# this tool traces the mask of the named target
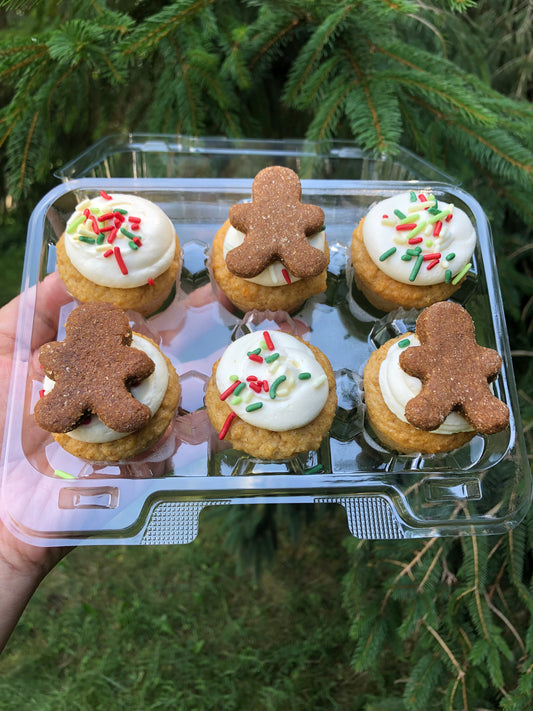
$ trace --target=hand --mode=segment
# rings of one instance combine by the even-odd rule
[[[49,547],[36,547],[19,540],[0,519],[0,651],[2,650],[33,592],[45,576],[67,552],[69,548]],[[60,307],[70,299],[63,284],[56,273],[52,273],[39,284],[34,323],[32,350],[37,349],[42,344],[55,338]],[[17,297],[0,309],[0,392],[8,393],[13,361],[13,354],[20,297]],[[6,398],[4,397],[0,406],[0,432],[3,432],[6,418]]]

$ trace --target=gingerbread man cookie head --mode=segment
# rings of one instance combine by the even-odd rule
[[[478,433],[491,434],[502,430],[507,426],[509,415],[508,406],[492,394],[489,384],[497,375],[501,367],[501,358],[495,350],[479,346],[476,342],[474,324],[468,312],[459,304],[451,302],[439,302],[427,308],[421,313],[416,322],[416,333],[421,345],[407,348],[400,356],[400,365],[404,371],[422,381],[422,388],[419,394],[408,402],[405,409],[405,416],[409,422],[420,429],[427,430],[437,429],[451,411],[459,411]]]
[[[154,371],[154,363],[145,353],[131,346],[132,332],[127,316],[120,308],[108,303],[87,303],[76,308],[67,319],[65,341],[46,343],[39,351],[39,360],[47,376],[56,382],[53,389],[36,403],[35,416],[37,423],[45,430],[57,433],[68,432],[76,428],[84,417],[94,413],[109,427],[118,432],[135,432],[142,428],[151,417],[151,410],[132,396],[127,387],[143,380]]]
[[[254,278],[275,261],[281,261],[291,274],[302,279],[318,275],[327,268],[328,260],[324,253],[309,244],[308,237],[322,230],[324,222],[324,212],[319,206],[301,203],[301,185],[297,174],[287,167],[272,166],[259,171],[252,185],[252,202],[233,205],[230,209],[229,218],[232,226],[246,235],[244,242],[226,254],[226,263],[229,271],[241,278]]]

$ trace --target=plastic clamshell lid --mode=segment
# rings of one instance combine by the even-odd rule
[[[199,512],[206,506],[246,503],[332,502],[345,506],[351,533],[365,538],[399,538],[500,533],[517,525],[524,517],[531,500],[531,487],[490,230],[482,208],[468,193],[450,184],[436,182],[304,179],[303,198],[324,208],[331,259],[327,292],[309,300],[296,314],[238,313],[214,290],[206,264],[211,241],[233,203],[249,198],[252,178],[140,178],[84,178],[67,182],[48,193],[35,209],[30,221],[1,466],[1,516],[18,537],[39,545],[123,543],[185,543],[197,536]],[[107,192],[134,192],[159,204],[174,222],[183,250],[182,284],[164,310],[146,320],[131,312],[134,329],[152,336],[177,369],[182,387],[182,405],[171,429],[158,447],[132,461],[117,465],[97,465],[72,457],[35,425],[32,413],[42,379],[32,341],[35,330],[34,316],[43,294],[43,281],[55,268],[55,244],[76,202],[99,192],[102,188]],[[416,312],[394,312],[386,316],[369,305],[353,285],[348,253],[352,230],[373,202],[405,190],[431,189],[440,199],[453,201],[470,215],[478,234],[473,268],[455,298],[466,307],[475,322],[478,343],[497,349],[503,359],[502,373],[495,383],[496,394],[509,404],[511,413],[509,430],[489,437],[476,436],[469,445],[447,455],[409,456],[392,453],[379,444],[365,425],[361,386],[362,371],[371,351],[392,336],[414,326]],[[281,462],[258,461],[219,442],[208,421],[203,404],[204,388],[214,363],[231,340],[247,330],[268,327],[296,332],[326,353],[335,371],[339,404],[333,426],[319,449]],[[67,295],[58,325],[59,333],[73,304]]]

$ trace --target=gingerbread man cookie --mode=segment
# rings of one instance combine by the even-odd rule
[[[400,356],[400,367],[409,374],[422,380],[422,388],[419,394],[408,402],[405,409],[405,418],[418,429],[434,430],[443,422],[449,413],[455,410],[460,412],[476,431],[483,434],[492,434],[502,430],[507,426],[509,413],[507,405],[494,396],[488,384],[494,380],[501,367],[501,356],[492,349],[479,346],[476,342],[474,324],[468,312],[459,304],[451,302],[438,302],[424,310],[417,320],[416,331],[421,346],[407,348]]]
[[[289,168],[274,166],[261,170],[255,177],[252,188],[252,202],[233,205],[230,209],[229,218],[233,227],[246,235],[244,243],[226,254],[226,266],[236,276],[249,279],[258,275],[272,263],[278,260],[294,275],[300,278],[306,278],[318,275],[327,267],[328,261],[324,253],[309,244],[308,237],[322,230],[324,222],[324,212],[319,206],[301,203],[301,185],[297,174]]]
[[[150,408],[136,400],[128,390],[128,386],[143,380],[154,371],[154,363],[144,352],[131,347],[132,333],[127,316],[120,308],[108,303],[88,303],[80,306],[71,313],[66,323],[66,337],[64,341],[47,343],[40,349],[39,360],[47,376],[56,382],[53,389],[36,403],[35,416],[37,423],[45,430],[57,433],[69,432],[78,426],[81,420],[89,414],[95,414],[111,429],[118,432],[135,432],[142,428],[151,417]]]

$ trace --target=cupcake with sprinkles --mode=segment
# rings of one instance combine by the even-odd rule
[[[177,279],[181,263],[181,249],[173,224],[164,211],[154,203],[139,196],[124,194],[110,194],[102,190],[98,196],[85,199],[76,206],[57,245],[57,264],[59,273],[70,293],[81,302],[111,302],[123,309],[133,309],[145,317],[160,308],[169,295]]]
[[[277,460],[289,458],[299,453],[317,449],[331,427],[337,403],[334,374],[328,359],[319,349],[297,337],[284,332],[267,330],[250,333],[234,341],[215,364],[206,390],[205,403],[210,420],[220,439],[230,442],[233,447],[261,459]]]
[[[252,201],[233,205],[229,211],[229,217],[214,237],[210,263],[214,280],[220,289],[236,307],[245,312],[252,309],[293,312],[310,297],[325,291],[329,258],[324,221],[324,211],[318,206],[301,202],[302,190],[298,175],[288,167],[271,166],[260,171],[253,180]]]
[[[351,256],[356,286],[376,308],[389,312],[397,308],[424,308],[438,301],[446,300],[461,286],[472,266],[472,257],[476,243],[476,232],[467,214],[453,203],[442,200],[429,192],[407,191],[376,203],[359,223],[352,235]]]

